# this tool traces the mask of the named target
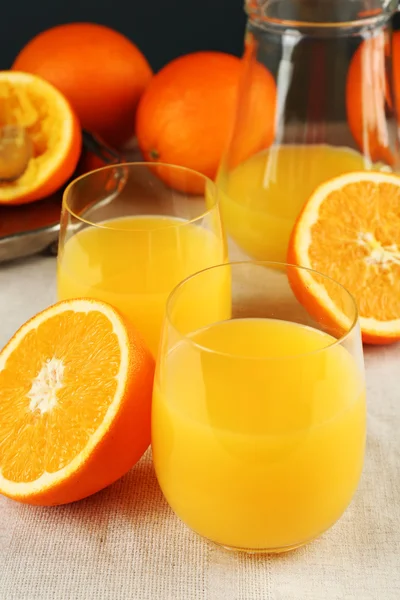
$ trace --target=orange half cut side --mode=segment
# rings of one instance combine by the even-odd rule
[[[313,269],[331,277],[350,291],[358,305],[363,340],[367,343],[384,344],[400,340],[400,177],[394,174],[373,172],[354,172],[340,176],[325,183],[318,188],[307,202],[294,227],[288,249],[288,262]],[[315,275],[298,272],[294,286],[304,299],[315,316],[328,314],[346,328],[345,316],[333,291]]]
[[[132,326],[111,306],[91,299],[75,299],[60,302],[40,313],[21,327],[0,354],[0,493],[16,500],[32,504],[53,505],[74,501],[96,492],[118,479],[134,465],[150,444],[150,424],[154,363],[153,358]]]
[[[0,71],[0,128],[9,125],[17,125],[25,130],[32,144],[32,156],[24,173],[14,181],[0,182],[0,204],[22,204],[39,200],[52,194],[68,181],[74,172],[80,156],[82,139],[80,126],[77,118],[69,103],[61,93],[49,83],[37,76],[17,71]]]

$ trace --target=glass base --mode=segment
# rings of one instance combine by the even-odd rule
[[[251,555],[275,555],[284,554],[298,549],[312,542],[320,536],[316,536],[304,542],[288,546],[279,547],[275,548],[263,548],[257,549],[229,546],[210,540],[209,541],[214,545],[229,552],[235,553],[239,553]]]

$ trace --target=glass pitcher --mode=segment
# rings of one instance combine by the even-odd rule
[[[397,8],[397,0],[245,0],[248,18],[242,74],[239,86],[237,110],[232,136],[218,173],[218,183],[222,192],[222,209],[227,230],[231,238],[245,255],[261,260],[285,261],[288,243],[294,223],[305,202],[319,185],[329,179],[348,172],[366,170],[397,171],[399,165],[397,111],[400,105],[400,42],[393,44],[391,18]],[[396,87],[393,74],[396,67],[399,74]]]

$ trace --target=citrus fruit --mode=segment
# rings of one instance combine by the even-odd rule
[[[358,305],[364,343],[383,344],[400,340],[400,177],[388,173],[368,172],[354,172],[340,176],[321,185],[307,202],[295,225],[289,245],[288,262],[313,269],[331,277],[350,291]],[[292,285],[301,295],[310,311],[317,317],[329,315],[339,324],[345,325],[345,316],[337,295],[313,275],[299,270]]]
[[[81,130],[75,114],[68,102],[60,92],[49,83],[34,75],[13,71],[0,71],[0,128],[7,126],[18,125],[25,130],[32,143],[32,154],[25,171],[18,179],[10,182],[0,182],[0,204],[21,204],[35,201],[51,194],[64,184],[74,172],[79,159],[81,148]]]
[[[383,161],[393,165],[393,157],[390,150],[386,114],[386,107],[391,107],[392,103],[385,66],[388,50],[384,34],[381,34],[362,42],[353,56],[348,70],[346,88],[346,104],[348,124],[354,139],[362,152],[374,162]]]
[[[0,493],[20,502],[42,505],[57,505],[78,500],[100,490],[122,476],[136,463],[150,443],[150,419],[154,364],[153,359],[136,332],[115,309],[104,303],[90,299],[75,299],[57,303],[37,315],[20,328],[0,354]]]
[[[192,169],[214,179],[235,118],[237,93],[242,63],[236,56],[218,52],[197,52],[175,59],[155,75],[140,100],[136,118],[136,130],[139,146],[146,160],[177,165]],[[251,119],[246,126],[246,135],[241,141],[240,151],[236,147],[237,161],[271,143],[274,136],[274,119],[276,100],[276,86],[272,76],[262,64],[256,63],[252,68],[251,80],[248,84],[251,104]],[[160,168],[158,174],[169,185],[187,192],[202,193],[200,178],[175,180],[173,171]]]
[[[396,110],[397,119],[399,120],[400,114],[399,109],[400,111],[400,31],[394,31],[392,39],[392,69],[393,77],[394,95]]]
[[[152,75],[152,71],[145,57],[133,43],[120,33],[105,26],[89,23],[75,23],[56,26],[41,33],[30,41],[18,55],[13,65],[13,69],[36,73],[53,84],[68,98],[75,110],[83,127],[99,135],[112,145],[120,146],[133,136],[136,106],[140,97]]]

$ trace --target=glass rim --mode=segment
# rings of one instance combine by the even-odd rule
[[[398,9],[398,0],[384,0],[381,7],[371,10],[369,15],[367,11],[357,18],[353,19],[334,22],[335,21],[328,22],[291,19],[286,19],[270,16],[266,12],[269,5],[278,0],[246,0],[245,5],[245,11],[251,23],[260,26],[269,24],[285,28],[313,30],[311,29],[323,29],[327,31],[332,30],[362,28],[370,28],[383,21],[388,21]]]
[[[167,167],[177,171],[185,172],[188,174],[197,176],[203,180],[207,186],[211,187],[215,198],[213,206],[203,211],[198,215],[192,219],[184,220],[180,223],[175,225],[169,225],[160,229],[156,227],[145,230],[150,233],[154,231],[163,231],[167,229],[177,229],[197,222],[213,212],[219,205],[218,188],[215,182],[205,175],[193,169],[170,163],[162,162],[138,161],[127,161],[129,162],[113,163],[94,169],[75,178],[68,184],[63,193],[61,210],[66,210],[69,214],[82,223],[107,231],[134,232],[144,231],[139,227],[126,228],[110,227],[98,222],[93,221],[79,214],[73,210],[68,202],[68,198],[71,192],[77,184],[101,172],[118,168],[132,170],[132,167],[147,168]],[[185,195],[185,192],[171,188],[164,184],[167,189]],[[145,217],[149,215],[133,215]],[[92,206],[91,204],[89,208],[85,208],[83,213]],[[160,179],[161,184],[165,182]],[[161,215],[167,217],[172,215]]]
[[[265,361],[272,360],[276,361],[287,360],[315,355],[324,352],[342,344],[354,331],[359,322],[359,311],[355,298],[346,287],[329,276],[322,273],[314,269],[289,263],[274,261],[241,260],[237,261],[230,261],[211,266],[201,270],[188,276],[176,285],[170,293],[166,301],[165,318],[173,328],[179,335],[181,339],[189,343],[193,347],[208,354],[229,357],[233,357],[237,359],[255,361]],[[217,269],[247,265],[263,267],[289,268],[315,274],[329,281],[343,290],[350,300],[354,309],[354,316],[349,326],[343,335],[336,339],[330,344],[316,350],[280,356],[255,356],[234,354],[227,352],[217,351],[206,345],[200,344],[192,339],[190,334],[183,333],[174,323],[171,313],[171,305],[175,296],[187,283],[201,275]],[[215,324],[218,321],[213,321],[211,325]]]

